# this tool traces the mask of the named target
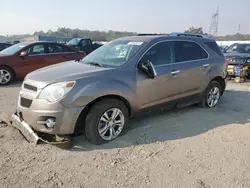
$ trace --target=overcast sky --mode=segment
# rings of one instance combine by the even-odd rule
[[[48,29],[55,30],[59,27],[64,27],[94,30],[101,30],[105,31],[112,30],[142,32],[157,32],[166,33],[174,31],[183,31],[191,26],[197,27],[202,26],[205,32],[209,31],[212,13],[216,10],[217,6],[220,8],[219,27],[219,35],[234,34],[237,32],[238,25],[241,24],[240,33],[250,33],[250,0],[170,0],[81,0],[28,0],[0,0],[0,34],[17,34],[32,33],[35,31],[43,30],[47,31]]]

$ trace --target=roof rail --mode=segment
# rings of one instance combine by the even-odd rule
[[[159,35],[165,35],[167,34],[162,34],[152,33],[146,34],[148,33],[140,33],[135,36],[146,36]]]
[[[199,34],[187,33],[182,33],[174,32],[168,35],[171,36],[189,36],[193,37],[206,38],[210,38],[208,36]]]

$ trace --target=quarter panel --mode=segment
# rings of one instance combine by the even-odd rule
[[[221,58],[216,59],[210,61],[215,63],[211,63],[213,66],[210,68],[209,75],[208,75],[210,79],[211,80],[216,77],[219,76],[223,78],[226,78],[227,73],[225,65],[225,59]]]

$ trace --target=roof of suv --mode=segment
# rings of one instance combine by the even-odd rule
[[[145,42],[149,42],[156,39],[163,39],[161,40],[172,38],[184,40],[193,40],[198,41],[196,40],[201,40],[216,41],[212,38],[210,38],[204,35],[195,34],[187,33],[172,33],[168,35],[166,34],[140,34],[136,36],[125,37],[121,39],[124,40],[131,40]]]

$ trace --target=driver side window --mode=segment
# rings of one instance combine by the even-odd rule
[[[43,44],[39,44],[31,46],[26,49],[28,55],[40,55],[45,54],[45,49]]]
[[[149,60],[154,66],[165,65],[166,65],[170,63],[174,63],[175,61],[174,44],[174,42],[167,41],[169,42],[161,42],[153,46],[144,56],[142,60],[144,61],[148,61]]]

